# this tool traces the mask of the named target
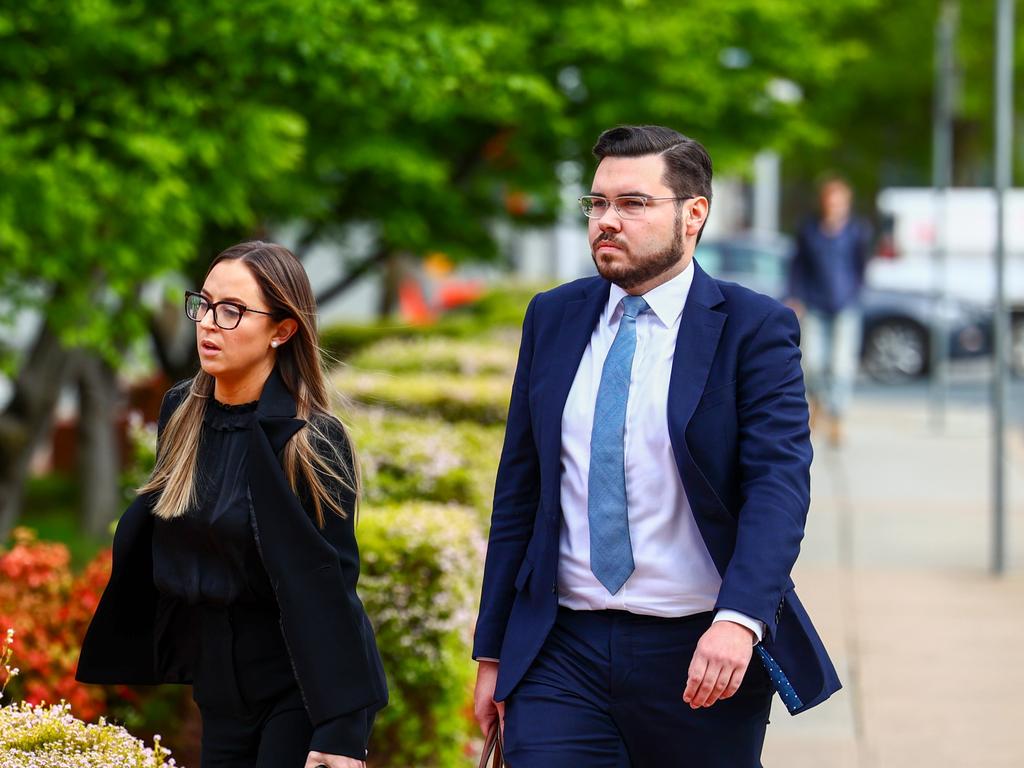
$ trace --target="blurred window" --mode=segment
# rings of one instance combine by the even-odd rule
[[[750,275],[760,280],[779,281],[785,276],[785,265],[783,255],[779,252],[773,250],[739,246],[732,251],[730,262],[730,271],[743,274]]]
[[[724,264],[724,255],[722,249],[714,245],[702,245],[698,246],[694,256],[705,272],[716,276],[723,272]]]

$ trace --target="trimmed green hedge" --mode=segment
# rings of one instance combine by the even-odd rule
[[[362,348],[387,339],[399,339],[420,338],[430,333],[425,327],[411,325],[394,321],[382,321],[378,323],[365,324],[336,323],[321,329],[319,335],[319,346],[331,357],[345,361]]]
[[[477,301],[444,314],[437,322],[429,325],[413,325],[392,320],[366,324],[337,323],[326,326],[320,330],[320,346],[333,357],[346,360],[365,347],[386,339],[421,339],[434,336],[468,338],[484,335],[496,329],[520,329],[526,308],[534,295],[549,286],[531,285],[505,285],[492,288]]]
[[[502,424],[506,421],[512,380],[505,376],[484,376],[470,377],[458,374],[419,373],[395,374],[345,369],[333,375],[332,384],[355,402],[368,407],[381,407],[409,415],[434,417],[452,421],[470,421],[486,425]]]
[[[503,429],[499,426],[485,426],[467,422],[453,424],[434,418],[406,416],[374,409],[357,411],[348,419],[365,477],[364,499],[370,505],[424,501],[459,504],[474,508],[482,522],[488,520],[493,496],[495,475],[503,439]]]
[[[520,331],[507,331],[503,333],[494,332],[486,337],[472,340],[432,337],[416,339],[390,339],[371,345],[353,356],[349,362],[350,368],[361,371],[375,371],[403,374],[431,372],[477,376],[496,375],[505,377],[509,383],[515,371]]]
[[[474,664],[470,661],[472,628],[477,605],[485,545],[475,513],[461,506],[418,503],[389,507],[368,507],[360,512],[358,527],[362,565],[359,592],[373,622],[389,681],[390,703],[378,716],[370,742],[370,759],[374,765],[441,767],[467,765],[466,748],[475,728],[470,714]]]

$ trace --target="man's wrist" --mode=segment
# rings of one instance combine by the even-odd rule
[[[722,609],[716,612],[713,622],[728,621],[739,625],[747,629],[752,634],[752,644],[756,644],[764,638],[765,627],[763,623],[738,611],[727,609]]]

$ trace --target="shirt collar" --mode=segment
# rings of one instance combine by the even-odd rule
[[[666,327],[671,327],[682,313],[694,276],[695,271],[693,259],[680,274],[652,289],[643,295],[651,310]],[[620,318],[622,313],[621,299],[629,294],[620,286],[612,282],[605,314],[605,321],[609,324]]]

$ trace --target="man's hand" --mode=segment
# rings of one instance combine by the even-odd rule
[[[495,702],[493,698],[498,674],[498,663],[491,661],[479,661],[474,696],[474,715],[485,736],[495,718],[499,718],[500,727],[503,731],[504,719],[504,702]]]
[[[327,768],[366,768],[366,762],[349,757],[332,755],[315,751],[311,751],[308,755],[304,768],[316,768],[319,766],[327,766]]]
[[[751,659],[755,637],[751,630],[739,624],[729,621],[720,621],[712,624],[699,641],[690,665],[683,700],[694,709],[710,706],[720,699],[729,698],[738,690]]]

